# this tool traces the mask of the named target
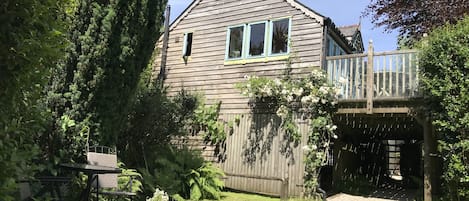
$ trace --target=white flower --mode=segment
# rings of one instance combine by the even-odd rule
[[[336,130],[337,128],[336,124],[335,126],[334,124],[331,128],[332,131]]]
[[[335,88],[335,95],[338,96],[342,94],[342,90],[339,88]]]
[[[323,78],[325,75],[319,70],[313,70],[311,73],[314,78],[318,79],[319,78]]]
[[[314,85],[310,82],[308,82],[308,84],[307,82],[305,86],[310,89],[313,89],[314,87]]]
[[[145,201],[169,201],[169,197],[166,192],[161,190],[157,188],[156,190],[155,188],[155,191],[153,195],[153,197],[145,199],[147,200]]]
[[[269,88],[267,92],[267,96],[272,96],[272,90]]]
[[[294,94],[298,96],[302,95],[302,94],[304,90],[303,88],[299,88],[299,89],[294,88],[293,91]]]
[[[285,89],[282,89],[281,94],[283,95],[285,95],[289,92]]]
[[[292,95],[288,95],[286,99],[287,99],[287,102],[292,102],[293,100],[293,96]]]
[[[322,158],[323,156],[322,152],[317,152],[316,155],[317,158]]]
[[[311,100],[311,102],[315,104],[319,102],[321,100],[317,97],[312,97]]]
[[[327,102],[327,100],[325,99],[321,99],[321,103],[324,104],[328,103]]]
[[[332,137],[335,139],[339,138],[338,137],[335,133]]]
[[[270,87],[266,86],[265,86],[261,89],[260,90],[261,93],[264,97],[264,95],[271,96],[272,94],[272,89]]]
[[[244,75],[244,79],[249,79],[250,77],[248,75]]]
[[[279,79],[275,79],[274,82],[277,86],[280,86],[282,84],[280,80]]]
[[[288,108],[286,106],[282,105],[281,105],[276,112],[276,114],[280,117],[285,117],[288,113]]]
[[[323,94],[327,94],[329,90],[329,87],[325,86],[321,86],[319,89],[319,93],[320,92]]]
[[[301,148],[306,152],[308,152],[312,150],[308,145],[306,145]]]
[[[317,146],[316,145],[312,145],[311,149],[313,150],[317,150]]]
[[[348,81],[346,78],[342,77],[339,78],[339,83],[342,84],[346,84]]]
[[[304,96],[301,98],[301,102],[304,104],[309,103],[307,102],[311,101],[311,96]]]
[[[339,103],[336,101],[332,101],[331,103],[333,106]]]

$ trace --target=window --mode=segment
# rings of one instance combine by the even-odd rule
[[[273,54],[279,54],[288,53],[289,33],[290,33],[289,29],[290,29],[289,23],[290,25],[290,19],[286,18],[288,19],[283,19],[275,21],[272,21],[271,38],[272,39],[270,53]]]
[[[266,58],[269,56],[288,56],[289,50],[290,28],[290,18],[277,19],[279,20],[248,23],[243,25],[228,27],[227,33],[226,52],[226,60],[259,59]],[[257,60],[250,60],[255,61]]]
[[[329,36],[327,36],[327,52],[327,56],[331,56],[344,55],[345,53],[345,51]]]
[[[184,36],[183,54],[184,57],[191,56],[192,49],[192,45],[193,33],[186,33]]]
[[[251,24],[249,26],[250,31],[249,54],[247,54],[251,57],[256,56],[264,56],[265,42],[265,37],[266,23],[264,22],[265,23]]]
[[[229,28],[228,39],[229,43],[228,44],[228,50],[227,59],[233,59],[240,58],[244,55],[242,55],[243,49],[244,27],[245,26],[237,26],[239,27],[235,27]]]

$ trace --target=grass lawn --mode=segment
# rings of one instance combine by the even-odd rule
[[[232,192],[222,192],[222,196],[221,201],[280,201],[280,199],[261,195],[244,193]],[[308,200],[298,199],[291,199],[288,201],[306,201]],[[209,200],[204,200],[207,201]]]
[[[221,201],[280,201],[280,199],[278,198],[274,198],[266,196],[254,194],[241,193],[235,192],[222,192],[222,197]]]

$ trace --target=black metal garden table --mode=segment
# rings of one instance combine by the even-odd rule
[[[88,178],[87,185],[85,189],[82,192],[80,196],[80,201],[88,201],[90,196],[92,185],[93,182],[98,180],[99,174],[118,174],[122,172],[122,170],[118,168],[102,166],[86,164],[74,163],[67,163],[65,164],[60,164],[61,167],[75,171],[82,172],[86,174]],[[96,193],[96,200],[98,200],[99,196],[99,184],[95,186],[97,186]]]

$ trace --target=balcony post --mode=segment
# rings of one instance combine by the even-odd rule
[[[373,112],[373,98],[374,94],[373,89],[374,82],[373,61],[374,50],[373,49],[373,42],[371,39],[369,42],[368,52],[367,71],[366,89],[367,91],[366,95],[367,103],[366,113],[368,114],[372,114]]]

